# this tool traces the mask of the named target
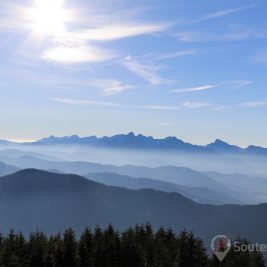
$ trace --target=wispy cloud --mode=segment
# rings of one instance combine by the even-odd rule
[[[232,107],[233,106],[221,105],[215,105],[209,108],[211,109],[209,110],[214,111],[224,111],[228,109],[231,109]]]
[[[262,107],[267,105],[267,102],[263,102],[259,101],[257,103],[257,101],[255,102],[248,102],[240,104],[238,105],[241,107],[246,107],[251,108],[258,107]]]
[[[27,23],[22,21],[21,23],[17,23],[19,22],[15,20],[6,19],[4,18],[0,18],[0,28],[1,30],[10,32],[20,30],[26,29],[30,29],[30,25]]]
[[[187,49],[189,50],[174,51],[174,52],[158,54],[159,53],[152,53],[134,57],[130,55],[127,56],[122,63],[126,68],[136,75],[143,79],[147,81],[152,85],[157,85],[174,83],[174,80],[167,79],[162,77],[160,73],[162,69],[166,68],[166,66],[160,64],[159,61],[169,60],[181,57],[188,56],[195,54],[197,50],[195,49]]]
[[[106,61],[116,57],[117,53],[106,49],[101,48],[97,42],[101,41],[106,42],[126,38],[148,34],[152,34],[165,31],[170,26],[167,24],[158,24],[134,23],[126,22],[126,23],[110,25],[101,25],[91,29],[72,31],[67,31],[56,37],[53,41],[55,43],[54,47],[43,52],[43,59],[52,62],[52,61],[63,64],[75,64]]]
[[[147,81],[152,85],[157,85],[170,83],[171,81],[162,77],[159,73],[159,71],[163,68],[161,65],[151,64],[135,61],[137,60],[130,58],[132,57],[128,57],[122,62],[125,67],[136,75]]]
[[[246,102],[237,104],[229,105],[215,105],[210,108],[210,110],[217,111],[222,111],[234,109],[247,108],[259,108],[266,107],[267,105],[267,101],[252,101],[250,102]]]
[[[157,110],[178,110],[181,108],[178,106],[162,105],[148,105],[143,107],[146,109]]]
[[[196,53],[197,51],[197,49],[189,49],[191,50],[175,51],[177,52],[168,53],[160,55],[157,57],[154,58],[158,60],[172,59],[180,57],[192,55]]]
[[[142,35],[153,34],[163,32],[169,28],[170,24],[165,23],[153,24],[130,22],[125,22],[121,24],[114,24],[100,25],[97,27],[79,31],[69,32],[63,36],[67,41],[67,38],[72,39],[76,39],[86,41],[111,41],[121,39],[138,36]]]
[[[225,42],[230,41],[228,42],[235,41],[239,41],[258,38],[264,38],[266,35],[266,30],[259,30],[253,27],[245,28],[247,29],[241,29],[240,27],[234,26],[236,27],[231,27],[226,33],[216,34],[212,33],[197,31],[180,31],[175,33],[175,35],[178,39],[179,41],[191,43],[201,42],[212,41],[216,42],[223,41]]]
[[[211,89],[215,87],[214,85],[202,85],[204,86],[200,86],[188,88],[178,89],[172,90],[169,92],[174,93],[187,93],[194,92],[203,91]]]
[[[174,36],[178,38],[179,41],[192,43],[196,42],[200,42],[210,40],[211,38],[209,34],[201,32],[193,31],[179,31],[174,34]]]
[[[50,49],[44,51],[42,55],[42,58],[47,61],[62,64],[77,64],[95,62],[100,62],[109,60],[116,57],[116,53],[102,49],[98,47],[92,46],[86,45],[88,46],[57,46]]]
[[[52,101],[60,103],[69,105],[86,106],[86,105],[91,106],[99,106],[115,108],[140,109],[151,110],[170,111],[178,110],[181,109],[177,106],[167,105],[127,105],[114,102],[105,102],[99,101],[85,100],[81,100],[65,98],[53,98]]]
[[[147,22],[138,18],[131,16],[126,17],[127,10],[123,10],[123,14],[119,16],[117,10],[106,10],[104,9],[94,10],[95,5],[89,4],[90,8],[86,14],[90,14],[90,19],[79,17],[77,13],[68,23],[71,27],[64,27],[55,34],[48,34],[40,37],[38,32],[34,32],[34,27],[36,23],[33,18],[34,6],[23,7],[22,5],[3,4],[4,11],[0,10],[0,30],[6,29],[7,31],[16,30],[20,31],[24,29],[32,32],[31,38],[37,38],[31,41],[37,41],[41,42],[45,41],[37,52],[42,60],[64,65],[73,65],[106,61],[115,58],[119,53],[112,51],[108,48],[103,48],[104,43],[100,47],[99,42],[105,43],[117,40],[144,35],[150,35],[162,33],[170,27],[171,23],[165,22]],[[66,8],[63,13],[68,13],[71,11]],[[92,13],[91,9],[96,11]],[[75,16],[75,22],[73,20]]]
[[[253,81],[249,80],[235,80],[231,81],[225,83],[227,84],[231,84],[229,85],[232,86],[233,89],[239,89],[250,85],[254,83]]]
[[[0,28],[2,31],[13,32],[24,30],[28,30],[27,31],[32,29],[32,24],[27,15],[29,12],[29,8],[25,7],[23,4],[19,4],[14,1],[1,1],[0,20]]]
[[[205,102],[191,101],[187,101],[182,103],[178,106],[145,106],[144,108],[154,109],[165,110],[177,110],[181,109],[181,107],[188,109],[201,109],[206,108],[210,110],[217,111],[222,111],[231,109],[246,108],[256,108],[267,107],[267,102],[263,101],[253,101],[230,105],[220,105],[212,103]]]
[[[239,7],[235,8],[231,8],[215,12],[208,14],[204,16],[197,20],[197,22],[206,21],[208,20],[221,18],[232,14],[238,13],[245,10],[249,9],[254,8],[257,6],[255,5],[250,5],[248,6]]]
[[[182,106],[186,108],[192,109],[196,109],[208,107],[210,106],[210,104],[205,102],[188,102],[190,101],[182,103]]]
[[[181,50],[164,53],[159,53],[153,52],[146,54],[141,55],[133,57],[130,55],[129,55],[124,59],[127,60],[133,60],[145,62],[148,62],[152,64],[158,61],[163,61],[166,59],[175,59],[181,57],[190,56],[194,54],[199,50],[195,49],[188,49],[186,50]]]
[[[89,105],[96,106],[113,107],[123,107],[125,106],[117,103],[112,102],[108,102],[95,101],[87,100],[78,100],[74,99],[60,98],[53,98],[52,100],[56,102],[57,102],[70,105],[76,105],[80,106]]]
[[[111,79],[113,80],[94,80],[91,84],[98,88],[106,95],[112,95],[122,93],[129,90],[138,87],[133,85],[123,83],[122,81]]]
[[[213,38],[213,40],[224,41],[240,41],[244,40],[253,39],[264,38],[266,35],[266,30],[259,30],[253,27],[250,27],[246,29],[240,29],[240,27],[234,27],[229,33],[223,34],[221,36],[217,35],[219,36],[214,35]]]
[[[233,109],[246,108],[260,108],[267,107],[267,101],[255,101],[239,103],[231,105],[227,105],[210,103],[206,102],[190,101],[183,102],[178,105],[151,105],[153,104],[145,105],[135,105],[123,104],[115,102],[109,102],[89,100],[77,99],[63,98],[59,97],[57,98],[53,98],[52,101],[68,105],[81,106],[95,106],[113,108],[139,109],[149,110],[162,111],[177,111],[182,108],[194,110],[195,109],[203,109],[205,108],[212,111],[224,111]]]

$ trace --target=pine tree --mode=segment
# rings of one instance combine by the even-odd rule
[[[93,244],[93,236],[89,228],[86,228],[85,230],[80,237],[79,248],[80,267],[89,267],[94,266]]]
[[[194,237],[193,233],[188,234],[185,230],[180,234],[179,239],[179,252],[178,257],[179,267],[206,267],[208,263],[208,257],[206,251],[203,244],[201,240]]]
[[[64,232],[63,239],[63,256],[62,260],[63,264],[64,267],[74,267],[78,266],[78,258],[77,243],[75,238],[75,234],[73,230],[72,229],[68,229]]]
[[[27,241],[21,233],[16,234],[11,230],[7,236],[0,235],[0,266],[3,267],[265,267],[265,261],[263,255],[258,251],[253,251],[245,250],[235,251],[234,246],[221,264],[215,256],[209,261],[202,240],[183,230],[177,237],[171,229],[160,228],[158,231],[154,232],[150,224],[146,225],[137,225],[134,229],[130,228],[122,232],[121,234],[110,225],[104,230],[97,226],[93,234],[87,227],[81,235],[79,240],[76,239],[75,234],[72,229],[67,229],[62,236],[59,234],[48,236],[41,232],[31,233]],[[249,247],[249,242],[238,238],[237,242]]]
[[[60,234],[55,235],[57,236],[51,237],[52,241],[51,240],[51,245],[54,250],[53,256],[54,260],[54,263],[55,267],[61,267],[63,266],[64,252],[63,242]]]
[[[119,233],[115,231],[111,224],[110,226],[109,224],[108,229],[105,230],[103,237],[103,260],[105,265],[103,266],[109,267],[118,266],[119,264],[120,250],[120,240]]]
[[[47,238],[45,234],[41,232],[37,231],[36,233],[32,233],[30,236],[29,243],[28,242],[29,256],[29,266],[32,267],[37,267],[35,266],[41,267],[45,267],[45,258],[47,246],[46,248],[47,240]]]
[[[140,239],[138,239],[138,233],[137,235],[138,230],[138,226],[134,229],[130,228],[122,233],[121,240],[121,250],[120,263],[120,267],[125,267],[123,266],[132,267],[145,267],[146,265],[146,260],[143,249],[142,245],[140,243]]]

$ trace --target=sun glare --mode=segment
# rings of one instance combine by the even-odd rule
[[[69,18],[69,15],[66,9],[64,9],[64,0],[35,0],[35,7],[31,10],[30,15],[33,22],[33,27],[35,31],[39,34],[44,35],[57,35],[65,31],[65,24]]]

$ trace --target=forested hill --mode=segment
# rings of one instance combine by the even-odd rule
[[[168,230],[161,228],[154,231],[149,224],[127,229],[121,233],[115,230],[111,225],[106,229],[102,229],[98,227],[92,232],[89,228],[85,229],[80,237],[76,238],[72,229],[65,230],[63,234],[47,235],[41,232],[31,233],[28,239],[21,234],[16,234],[12,231],[6,236],[0,236],[0,266],[5,267],[95,267],[203,267],[216,267],[220,266],[229,267],[265,267],[264,258],[259,252],[235,252],[231,250],[221,265],[215,257],[213,258],[208,257],[207,251],[203,244],[202,240],[196,237],[191,233],[184,231],[177,235],[169,228]],[[239,242],[246,244],[246,240],[239,240]]]
[[[7,232],[11,229],[28,233],[39,229],[51,234],[71,227],[79,234],[86,227],[94,227],[98,225],[105,227],[110,223],[121,230],[136,224],[149,222],[152,226],[157,228],[161,226],[172,227],[176,233],[184,229],[192,230],[206,242],[210,242],[211,238],[220,233],[225,233],[231,237],[244,236],[255,242],[266,242],[267,232],[267,204],[259,205],[243,206],[233,205],[215,206],[198,204],[176,193],[169,193],[147,189],[143,190],[131,190],[118,187],[112,187],[93,182],[79,176],[58,174],[32,169],[28,169],[0,178],[0,228],[3,233]]]

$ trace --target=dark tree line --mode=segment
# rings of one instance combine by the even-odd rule
[[[223,263],[219,263],[217,259],[208,257],[207,252],[201,239],[197,238],[191,233],[184,231],[177,235],[170,229],[165,229],[161,228],[154,232],[150,225],[138,226],[134,228],[130,228],[121,233],[117,232],[111,225],[106,229],[102,229],[98,227],[93,231],[86,228],[78,240],[72,229],[67,229],[63,234],[59,234],[48,236],[41,232],[32,233],[27,240],[21,233],[16,234],[12,231],[6,236],[0,235],[0,267],[215,267],[219,266],[228,267],[265,267],[264,257],[259,252],[244,252],[238,253],[231,251],[228,257]]]

